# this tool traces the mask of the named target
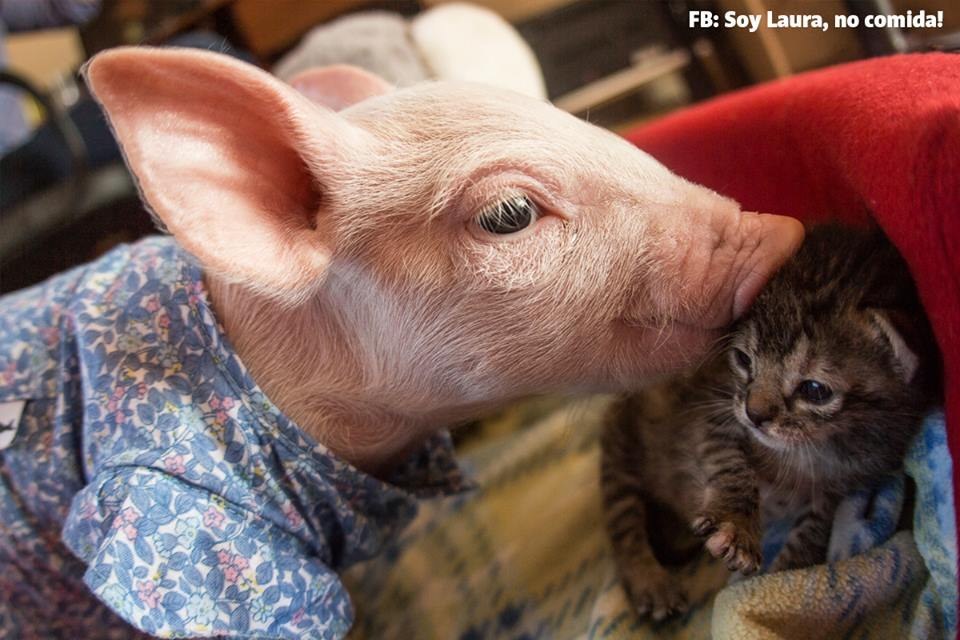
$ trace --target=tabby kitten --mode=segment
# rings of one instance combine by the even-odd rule
[[[828,225],[812,229],[798,254],[779,271],[725,340],[723,352],[695,371],[679,375],[614,404],[602,435],[602,486],[606,523],[622,581],[636,610],[657,620],[686,609],[686,597],[677,581],[664,566],[670,555],[703,545],[732,571],[751,574],[761,566],[761,507],[787,502],[797,519],[770,572],[824,562],[836,504],[845,495],[898,468],[936,390],[931,381],[938,379],[933,339],[904,261],[880,232]]]

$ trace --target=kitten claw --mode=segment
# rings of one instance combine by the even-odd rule
[[[713,518],[706,516],[700,516],[695,518],[692,524],[692,530],[694,534],[699,537],[706,537],[716,531],[717,525]]]
[[[684,590],[667,575],[657,579],[642,578],[631,581],[625,579],[624,584],[629,599],[639,618],[649,618],[656,622],[660,622],[670,617],[685,613],[690,607]]]
[[[705,543],[707,550],[716,558],[724,561],[728,570],[737,571],[746,576],[757,572],[762,563],[762,557],[759,546],[758,536],[749,532],[743,527],[729,521],[723,521],[713,529]]]

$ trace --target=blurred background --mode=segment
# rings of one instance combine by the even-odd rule
[[[192,46],[237,56],[287,79],[307,66],[344,62],[364,67],[401,86],[433,77],[487,82],[553,101],[558,107],[620,132],[670,111],[744,86],[859,58],[912,51],[960,50],[960,7],[952,0],[478,0],[470,5],[423,0],[0,0],[0,292],[15,290],[93,258],[113,246],[153,232],[155,227],[141,204],[100,110],[91,100],[76,72],[86,59],[102,49],[129,44]],[[762,29],[757,30],[688,28],[690,10],[760,14],[770,10],[783,14],[818,13],[831,23],[837,14],[943,13],[942,27],[918,29]]]

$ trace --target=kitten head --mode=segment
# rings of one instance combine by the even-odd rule
[[[858,230],[830,225],[812,229],[796,257],[783,267],[760,295],[749,313],[735,326],[727,356],[735,379],[733,399],[735,417],[760,445],[782,453],[813,451],[819,458],[831,459],[846,472],[871,475],[898,467],[931,395],[927,383],[932,337],[904,260],[879,231]]]

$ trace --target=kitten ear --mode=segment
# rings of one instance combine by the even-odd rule
[[[905,383],[912,382],[917,372],[919,365],[919,358],[907,343],[902,332],[909,323],[908,318],[900,318],[896,311],[873,309],[867,309],[866,312],[877,338],[885,340],[891,347],[901,375]]]

